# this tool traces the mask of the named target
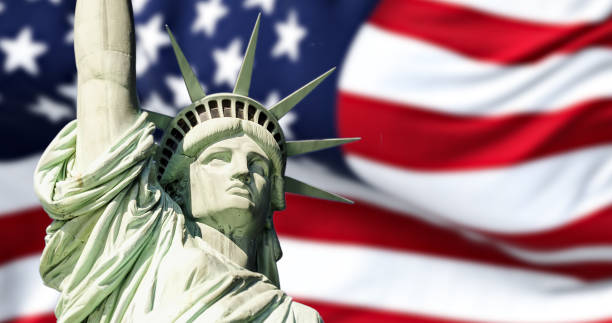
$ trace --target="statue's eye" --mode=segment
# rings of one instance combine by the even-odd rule
[[[266,160],[258,156],[253,156],[249,161],[249,170],[251,173],[255,173],[259,174],[264,177],[268,177],[269,173],[269,162]]]
[[[207,165],[213,165],[211,166],[220,165],[224,165],[230,162],[231,162],[231,152],[221,151],[223,152],[215,152],[210,154],[204,159],[203,163]]]

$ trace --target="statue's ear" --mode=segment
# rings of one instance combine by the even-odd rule
[[[284,181],[283,177],[276,174],[271,176],[271,195],[270,199],[272,208],[272,210],[276,211],[285,209],[286,205],[285,200]]]

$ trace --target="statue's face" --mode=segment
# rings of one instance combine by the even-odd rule
[[[270,179],[271,164],[269,159],[259,145],[245,134],[220,141],[208,147],[199,154],[197,158],[190,166],[190,200],[192,216],[198,221],[208,225],[226,234],[241,236],[256,234],[263,228],[266,216],[270,210]]]

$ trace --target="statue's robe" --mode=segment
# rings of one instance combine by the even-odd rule
[[[294,301],[262,275],[243,268],[212,248],[200,238],[190,233],[189,226],[194,224],[186,218],[180,208],[159,185],[153,173],[152,161],[155,145],[152,135],[155,126],[145,120],[144,113],[135,125],[114,145],[82,174],[77,173],[74,166],[76,146],[76,120],[67,125],[51,143],[41,158],[35,174],[35,188],[44,208],[54,221],[47,229],[46,244],[41,260],[40,271],[45,283],[62,293],[55,312],[59,322],[317,322],[322,321],[316,311]]]

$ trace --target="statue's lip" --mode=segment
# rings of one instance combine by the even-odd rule
[[[248,198],[250,198],[250,193],[247,186],[245,184],[239,183],[241,184],[234,184],[229,187],[226,191],[231,194],[242,196]]]

